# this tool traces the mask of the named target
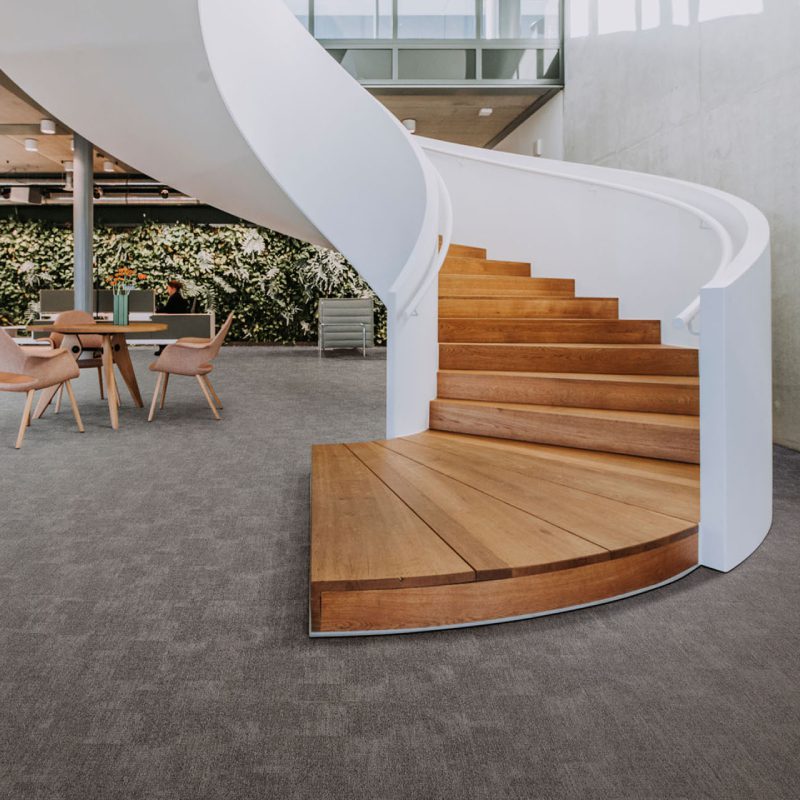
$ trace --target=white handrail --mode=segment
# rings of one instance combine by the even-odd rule
[[[452,240],[453,220],[453,212],[451,199],[447,188],[437,169],[436,171],[439,201],[439,224],[441,243],[437,242],[438,249],[436,249],[431,260],[431,264],[425,275],[421,284],[405,307],[402,312],[405,318],[416,315],[418,306],[427,293],[432,283],[438,276],[439,271],[446,257]]]
[[[555,177],[562,177],[571,181],[624,192],[660,202],[683,210],[695,216],[710,229],[715,232],[719,240],[722,252],[718,266],[712,279],[719,277],[733,260],[733,242],[730,234],[720,222],[708,213],[677,198],[636,187],[578,175],[563,176],[532,165],[509,164],[503,161],[459,152],[456,157],[490,165],[494,167],[500,166],[512,170]],[[698,294],[675,318],[674,322],[677,326],[685,325],[690,332],[696,335],[697,331],[693,329],[691,323],[700,311],[700,298]],[[445,147],[439,148],[434,141],[425,142],[424,148],[448,155],[454,154]]]

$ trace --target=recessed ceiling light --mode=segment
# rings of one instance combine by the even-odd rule
[[[416,132],[416,120],[411,118],[402,120],[402,123],[407,130],[412,134]]]
[[[24,143],[24,147],[26,151],[31,152],[38,152],[38,140],[34,138],[25,138]]]
[[[493,108],[489,107],[484,107],[479,110],[478,115],[480,117],[487,117],[491,116],[493,112]]]
[[[106,159],[103,163],[103,171],[107,173],[111,173],[115,172],[115,166],[114,162]]]
[[[42,134],[52,135],[56,133],[56,124],[54,120],[48,119],[42,119],[40,122],[40,130]]]

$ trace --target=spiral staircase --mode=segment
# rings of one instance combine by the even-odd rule
[[[312,636],[450,627],[537,615],[622,597],[678,578],[699,564],[729,571],[757,548],[771,521],[771,442],[769,232],[762,214],[742,200],[702,186],[648,175],[498,153],[412,137],[308,35],[281,0],[153,0],[114,5],[95,0],[31,0],[8,5],[0,66],[23,90],[74,130],[144,173],[244,219],[342,252],[382,299],[388,312],[386,441],[317,447],[313,456],[310,610]]]

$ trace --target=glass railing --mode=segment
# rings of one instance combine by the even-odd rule
[[[294,14],[344,68],[365,85],[379,86],[562,85],[563,0],[286,0]]]

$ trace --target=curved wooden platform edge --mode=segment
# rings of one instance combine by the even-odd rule
[[[609,601],[654,588],[687,573],[698,565],[699,470],[693,465],[434,432],[381,442],[314,446],[312,462],[311,509],[310,635],[345,635],[418,631],[482,624],[541,615]]]
[[[341,624],[344,609],[333,596],[341,593],[323,592],[322,601],[326,602],[326,621],[316,630],[309,612],[308,636],[312,638],[328,638],[346,636],[386,636],[407,633],[421,633],[450,630],[488,625],[501,625],[507,622],[516,622],[570,612],[611,603],[668,586],[691,574],[700,566],[697,560],[697,534],[693,534],[695,561],[680,572],[655,583],[609,596],[570,605],[536,611],[508,614],[498,617],[452,621],[421,625],[416,627],[409,621],[395,628],[357,628],[358,624],[366,624],[367,618],[360,614],[351,615],[349,622],[350,627],[342,627],[329,630],[324,626],[332,621],[333,614],[339,614]],[[378,598],[374,596],[393,591],[409,592],[407,589],[368,592],[371,597],[361,598],[351,596],[347,600],[358,608],[362,608],[361,599],[367,602],[363,607],[373,613],[380,608],[381,600],[388,601],[387,610],[397,610],[408,603],[408,597],[397,600],[388,597]],[[481,585],[474,583],[467,586],[477,587]],[[530,600],[535,600],[535,591]],[[691,544],[687,544],[687,549],[691,549]],[[515,582],[521,579],[511,578]],[[358,592],[349,592],[350,596]]]

